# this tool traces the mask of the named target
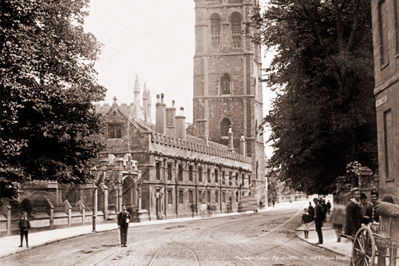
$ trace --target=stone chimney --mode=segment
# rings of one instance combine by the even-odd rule
[[[240,143],[240,153],[245,156],[246,156],[246,141],[243,133],[241,134]]]
[[[176,110],[175,106],[175,102],[176,101],[172,100],[172,107],[167,107],[166,110],[166,127],[169,129],[173,132],[175,132],[175,126],[176,126],[175,122]]]
[[[229,126],[228,137],[228,151],[234,152],[233,134],[231,126]]]
[[[208,121],[205,119],[198,119],[197,121],[196,119],[197,127],[197,136],[205,141],[206,145],[208,145]]]
[[[156,113],[156,132],[161,134],[165,134],[166,132],[166,106],[164,102],[164,95],[162,92],[161,97],[161,101],[159,101],[160,94],[157,94]]]
[[[184,140],[186,139],[186,135],[185,122],[184,108],[182,106],[180,109],[180,115],[176,115],[175,117],[176,125],[176,136],[181,139]]]

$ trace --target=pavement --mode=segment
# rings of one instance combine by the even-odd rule
[[[118,228],[116,223],[96,224],[96,231],[92,231],[92,225],[72,227],[29,233],[29,246],[32,248],[50,244],[63,240],[69,239],[85,235],[94,234],[98,232],[117,230]],[[351,242],[346,243],[345,239],[341,239],[341,243],[337,243],[335,233],[331,226],[327,223],[323,228],[324,242],[322,245],[317,245],[318,247],[330,250],[343,256],[350,255],[351,247],[352,247]],[[17,246],[20,244],[20,235],[14,235],[0,238],[0,258],[20,252],[27,249],[25,246],[21,248]],[[139,223],[130,223],[130,227],[143,226],[158,224],[165,224],[179,222],[191,221],[201,219],[213,219],[209,217],[202,218],[199,216],[194,218],[190,217],[161,220],[147,221]],[[276,204],[275,207],[267,207],[259,212],[264,212],[281,209],[299,209],[308,206],[308,201],[300,201],[291,203],[287,202]],[[314,226],[310,230],[308,239],[304,239],[303,231],[297,231],[297,236],[312,245],[318,241]],[[240,215],[244,213],[223,213],[216,216],[217,217]]]
[[[329,217],[327,217],[327,222],[323,224],[322,230],[323,234],[323,244],[315,244],[318,242],[318,238],[314,222],[311,223],[309,227],[309,232],[308,239],[305,239],[303,230],[301,225],[297,230],[297,236],[302,240],[310,244],[318,247],[324,249],[331,251],[343,257],[351,257],[352,249],[352,242],[345,238],[341,237],[340,242],[337,242],[337,236],[334,229],[332,224],[328,222]]]

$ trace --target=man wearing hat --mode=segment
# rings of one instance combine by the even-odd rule
[[[130,213],[127,210],[127,209],[126,205],[122,205],[122,210],[118,215],[117,217],[118,227],[120,230],[120,234],[121,246],[123,247],[127,247],[127,238],[129,223],[131,219]]]
[[[362,223],[368,224],[368,220],[364,218],[366,215],[367,210],[372,204],[368,202],[367,201],[367,197],[365,193],[361,193],[360,199],[361,205],[361,211]]]
[[[360,229],[361,225],[361,209],[360,196],[361,196],[360,192],[358,188],[353,188],[351,192],[352,196],[352,197],[350,201],[346,206],[346,221],[345,234],[348,235],[355,236],[358,230]]]
[[[369,220],[369,222],[379,222],[379,216],[375,215],[375,206],[378,201],[379,203],[379,196],[377,191],[375,190],[377,189],[373,189],[371,192],[371,194],[370,199],[372,204],[367,208],[365,215]]]

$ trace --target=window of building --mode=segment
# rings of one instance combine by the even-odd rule
[[[172,169],[172,164],[170,163],[169,162],[167,170],[168,180],[172,180],[172,172],[173,174]]]
[[[223,137],[227,137],[228,135],[230,125],[231,127],[231,122],[229,118],[223,118],[220,124],[221,130],[221,136]]]
[[[385,180],[392,180],[390,174],[390,170],[394,168],[392,160],[393,150],[393,149],[389,147],[393,147],[393,136],[392,119],[391,108],[383,113],[384,133],[384,151],[385,159],[384,157],[385,169]]]
[[[198,172],[199,170],[198,177],[198,182],[202,182],[202,167],[199,167]]]
[[[237,191],[236,193],[236,202],[238,202],[239,197],[239,193]]]
[[[256,177],[255,177],[258,181],[258,175],[259,165],[257,160],[256,165]]]
[[[222,171],[222,182],[220,183],[224,183],[225,181],[225,171]]]
[[[221,78],[221,82],[222,94],[225,95],[227,94],[231,94],[231,81],[230,76],[226,73],[227,74],[223,74],[223,76]]]
[[[211,199],[211,193],[208,189],[207,194],[207,203],[210,203]]]
[[[215,169],[215,183],[218,183],[218,171],[219,170]]]
[[[218,203],[219,203],[219,197],[218,199],[219,195],[218,197],[218,191],[215,191],[215,202]]]
[[[161,162],[157,161],[159,162],[156,162],[156,180],[160,180],[160,175],[161,171],[160,170],[161,166]]]
[[[244,186],[245,178],[245,174],[242,174],[242,181],[241,179],[242,186]]]
[[[241,18],[240,14],[236,13],[234,13],[231,17],[232,34],[233,42],[233,48],[240,48],[241,46]]]
[[[113,114],[113,118],[116,119],[117,113],[114,109]]]
[[[172,199],[173,195],[172,189],[168,189],[168,204],[173,204],[173,197]]]
[[[249,174],[248,179],[248,184],[250,187],[251,183],[251,176]]]
[[[232,178],[233,174],[230,170],[229,177],[229,185],[232,185]]]
[[[211,181],[211,171],[209,167],[207,170],[207,182],[210,183]]]
[[[193,202],[193,192],[191,189],[189,192],[189,203],[192,204]]]
[[[225,191],[223,191],[222,194],[222,202],[225,203],[226,202],[225,197]]]
[[[108,126],[108,138],[121,138],[122,136],[122,125],[120,124],[113,124],[109,125]]]
[[[179,204],[183,204],[183,190],[179,190]]]
[[[239,173],[236,173],[235,178],[237,186],[239,183]]]
[[[379,26],[380,48],[380,61],[381,67],[385,66],[388,62],[389,61],[388,42],[388,22],[387,5],[385,0],[381,0],[378,5],[378,16]]]
[[[210,19],[211,21],[211,41],[212,47],[217,48],[220,46],[221,25],[221,20],[219,15],[217,14],[213,14]]]
[[[396,53],[399,54],[399,5],[398,1],[392,1],[394,2],[395,16],[395,24],[396,40]]]
[[[203,203],[202,198],[202,191],[199,191],[198,198],[199,196],[199,203]]]
[[[189,181],[193,181],[193,167],[191,164],[189,167]]]
[[[178,179],[179,181],[183,181],[183,165],[180,164],[179,166]]]

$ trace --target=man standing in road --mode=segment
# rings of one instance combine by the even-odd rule
[[[23,239],[25,235],[26,247],[29,248],[28,241],[28,234],[30,227],[30,223],[28,219],[27,218],[27,213],[28,212],[24,211],[22,217],[19,222],[20,234],[20,246],[18,247],[22,247],[23,245]]]
[[[349,203],[347,204],[346,209],[346,222],[345,235],[349,235],[354,237],[361,226],[361,215],[360,198],[361,194],[358,188],[353,188],[352,191],[352,197]]]
[[[325,213],[322,206],[321,207],[321,203],[319,199],[314,199],[314,202],[316,206],[315,209],[315,214],[314,218],[316,230],[318,237],[318,242],[315,244],[323,244],[323,235],[322,230],[323,222],[325,218]]]
[[[118,215],[117,219],[118,223],[118,227],[120,230],[121,247],[127,247],[127,236],[129,224],[131,217],[129,212],[127,212],[127,209],[125,205],[122,205],[122,210]]]

